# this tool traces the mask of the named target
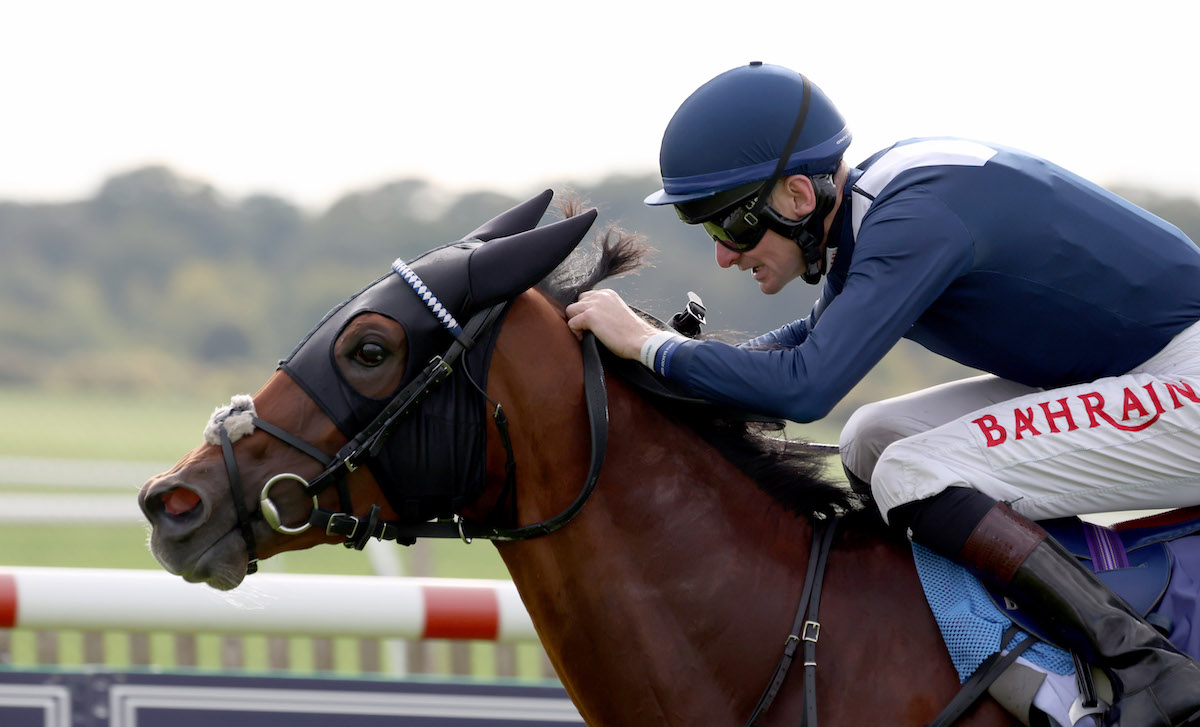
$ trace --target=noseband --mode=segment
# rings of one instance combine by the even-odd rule
[[[397,421],[414,410],[436,385],[445,379],[478,338],[495,324],[511,301],[499,303],[474,314],[463,328],[403,261],[397,260],[392,267],[412,288],[454,338],[447,351],[432,358],[418,376],[392,397],[382,411],[332,457],[295,435],[258,417],[250,396],[235,397],[231,405],[215,412],[206,430],[206,440],[221,446],[240,531],[247,547],[249,575],[257,571],[257,547],[251,521],[254,514],[248,507],[232,443],[257,427],[320,462],[325,469],[311,481],[292,473],[279,473],[268,479],[260,494],[258,508],[264,521],[275,531],[289,535],[302,533],[315,525],[329,535],[345,538],[345,546],[362,550],[371,538],[411,544],[418,538],[460,538],[468,543],[477,538],[496,541],[517,541],[549,534],[571,522],[593,493],[603,465],[608,433],[607,397],[602,363],[593,334],[585,333],[582,342],[585,396],[591,432],[591,461],[586,480],[575,500],[556,516],[534,524],[510,528],[464,521],[460,516],[413,524],[380,521],[380,507],[373,503],[365,517],[354,516],[346,476],[380,452]],[[307,522],[294,526],[285,525],[271,496],[275,484],[291,480],[300,484],[314,506]],[[493,416],[507,458],[502,502],[510,498],[515,513],[515,465],[505,414],[497,403]],[[319,508],[317,495],[332,485],[337,488],[341,511]]]

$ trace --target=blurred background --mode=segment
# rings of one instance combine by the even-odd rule
[[[601,221],[645,234],[656,251],[652,268],[614,284],[632,302],[666,319],[696,290],[708,305],[710,326],[752,335],[805,315],[818,291],[798,282],[771,299],[760,295],[748,274],[717,269],[705,235],[640,200],[659,187],[657,152],[662,131],[680,101],[711,76],[754,59],[802,70],[838,104],[856,136],[847,158],[853,164],[898,139],[948,134],[994,141],[1036,152],[1146,207],[1200,240],[1200,145],[1195,136],[1193,31],[1200,12],[1191,2],[1010,2],[1000,6],[955,2],[697,2],[514,3],[276,2],[42,2],[0,6],[0,415],[0,565],[154,568],[133,499],[138,485],[197,445],[207,415],[236,392],[254,392],[327,309],[388,270],[390,261],[457,239],[488,218],[544,188],[576,192],[600,209]],[[267,571],[506,577],[491,546],[449,543],[372,556],[330,547],[281,556],[264,564]],[[962,368],[903,343],[825,421],[793,429],[792,435],[830,442],[855,406],[968,374]],[[43,640],[16,632],[1,650],[12,663],[36,663]],[[66,636],[55,646],[63,663],[82,662],[85,639]],[[114,649],[119,664],[158,659],[138,645]]]

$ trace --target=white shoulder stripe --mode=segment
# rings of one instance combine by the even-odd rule
[[[857,237],[861,223],[873,200],[896,176],[910,169],[932,166],[982,166],[996,154],[997,150],[975,141],[952,139],[922,141],[895,147],[882,156],[860,178],[855,186],[871,198],[858,193],[852,197],[852,219],[853,233]]]

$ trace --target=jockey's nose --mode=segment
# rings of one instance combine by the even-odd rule
[[[734,266],[742,253],[734,251],[719,243],[714,243],[715,247],[716,263],[723,268],[728,268]]]

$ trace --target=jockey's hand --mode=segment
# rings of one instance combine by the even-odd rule
[[[639,360],[642,345],[659,330],[639,316],[613,290],[604,289],[583,292],[577,301],[566,307],[569,327],[580,337],[583,331],[590,329],[605,347],[622,358]]]

